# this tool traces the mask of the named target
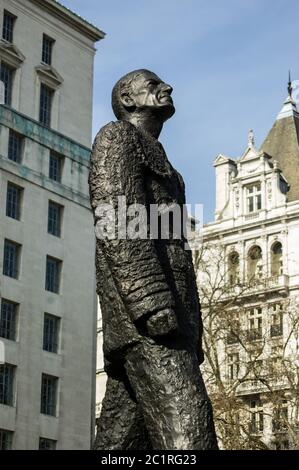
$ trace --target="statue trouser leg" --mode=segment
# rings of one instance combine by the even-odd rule
[[[97,430],[97,434],[93,448],[97,450],[128,450],[133,449],[148,450],[152,448],[140,409],[134,398],[133,393],[124,372],[116,375],[108,375],[105,396],[102,403],[101,415],[98,421]]]
[[[149,434],[153,449],[165,449],[200,450],[217,449],[217,444],[212,415],[212,409],[198,365],[197,359],[194,353],[177,344],[172,346],[159,344],[148,338],[144,338],[143,342],[134,346],[127,352],[125,364],[127,375],[141,409],[147,430]]]

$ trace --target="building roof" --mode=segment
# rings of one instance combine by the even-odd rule
[[[274,159],[278,161],[283,174],[290,185],[290,189],[288,193],[288,201],[292,201],[299,200],[299,114],[297,111],[296,105],[291,96],[289,95],[282,108],[272,128],[268,134],[261,147],[261,150],[268,154]]]
[[[71,24],[73,28],[79,31],[93,41],[96,42],[104,38],[105,37],[105,33],[95,26],[56,0],[29,0],[32,2],[39,5],[43,9],[48,11],[54,16],[58,18],[63,21]]]

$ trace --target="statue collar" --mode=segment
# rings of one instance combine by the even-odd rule
[[[174,170],[171,165],[168,159],[164,149],[161,143],[151,135],[147,132],[139,129],[137,129],[139,139],[143,152],[143,164],[153,172],[165,177],[171,177]]]

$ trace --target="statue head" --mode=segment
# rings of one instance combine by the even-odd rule
[[[157,120],[164,122],[174,114],[175,110],[171,96],[172,91],[172,87],[164,82],[155,74],[148,70],[140,69],[131,72],[122,77],[115,85],[112,91],[112,106],[115,116],[120,120],[130,120],[135,114],[148,116]]]

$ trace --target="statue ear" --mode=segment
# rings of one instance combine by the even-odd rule
[[[127,108],[133,107],[135,104],[134,100],[131,98],[130,94],[126,91],[125,91],[120,94],[120,100],[123,106]]]

